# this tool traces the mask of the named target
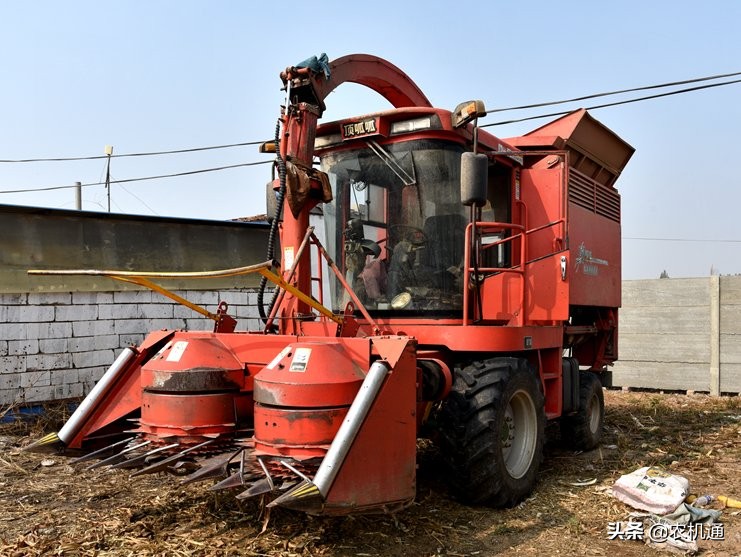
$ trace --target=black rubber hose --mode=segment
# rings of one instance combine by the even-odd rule
[[[277,121],[275,135],[276,161],[278,166],[279,182],[279,187],[276,212],[272,221],[267,242],[267,260],[271,261],[274,259],[275,243],[279,221],[281,220],[284,199],[286,194],[286,164],[280,153],[280,138],[281,120]],[[274,293],[267,314],[264,307],[264,294],[267,284],[267,278],[263,276],[260,282],[257,299],[257,305],[259,314],[263,322],[267,322],[267,318],[275,303],[277,296],[277,291]]]

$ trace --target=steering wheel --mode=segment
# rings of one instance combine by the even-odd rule
[[[397,240],[408,239],[412,244],[419,245],[423,245],[428,242],[428,238],[423,229],[412,225],[402,224],[395,224],[388,227],[389,236],[398,236]]]

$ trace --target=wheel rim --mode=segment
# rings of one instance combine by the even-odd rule
[[[596,394],[590,398],[587,409],[588,425],[590,430],[592,434],[596,434],[598,432],[600,425],[600,406],[598,398]]]
[[[533,460],[538,434],[538,423],[537,414],[534,403],[530,395],[525,391],[516,391],[510,399],[505,410],[504,418],[500,432],[500,436],[504,465],[510,476],[516,479],[523,477],[528,471]]]

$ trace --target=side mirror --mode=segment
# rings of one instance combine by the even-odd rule
[[[479,207],[485,205],[487,198],[488,172],[488,157],[484,154],[477,154],[470,152],[464,152],[461,156],[461,203],[467,206],[475,205]]]

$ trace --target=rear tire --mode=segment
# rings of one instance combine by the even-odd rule
[[[581,371],[579,375],[580,386],[579,397],[579,411],[575,414],[562,417],[560,422],[561,438],[565,445],[574,450],[590,450],[595,448],[600,444],[604,419],[604,396],[601,382],[594,373]]]
[[[437,416],[441,452],[449,470],[450,482],[456,496],[469,503],[490,505],[500,507],[515,505],[531,493],[543,455],[545,414],[543,397],[538,379],[526,360],[511,358],[491,358],[456,370],[452,391],[444,402]]]

